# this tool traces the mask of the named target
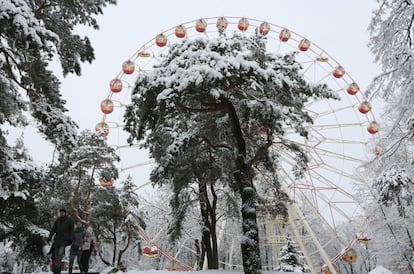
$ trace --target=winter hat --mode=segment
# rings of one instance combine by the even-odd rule
[[[62,212],[66,213],[66,209],[62,208],[58,210],[60,211],[58,212]]]

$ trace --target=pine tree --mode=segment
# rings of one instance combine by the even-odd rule
[[[63,153],[71,150],[76,144],[78,136],[76,123],[66,114],[65,102],[60,93],[60,82],[49,66],[52,61],[59,60],[65,76],[70,73],[81,74],[80,66],[82,62],[91,62],[95,57],[88,37],[82,37],[73,31],[76,26],[83,25],[98,29],[95,15],[102,14],[102,9],[108,4],[115,4],[117,0],[69,1],[48,0],[44,1],[14,0],[0,0],[0,176],[0,240],[8,239],[18,244],[27,239],[36,239],[37,243],[32,243],[25,253],[38,259],[43,253],[38,251],[42,244],[38,235],[45,232],[38,227],[44,227],[50,213],[42,211],[50,207],[42,207],[46,193],[50,193],[55,182],[46,174],[46,170],[36,166],[31,159],[30,155],[17,153],[16,148],[9,144],[8,131],[22,129],[30,123],[35,125],[43,138],[55,145],[57,151]],[[21,145],[19,151],[25,150]],[[48,196],[51,203],[55,202]],[[26,258],[20,257],[22,262]],[[24,249],[26,245],[19,246]]]
[[[47,237],[46,232],[43,228],[48,221],[49,214],[45,213],[40,201],[46,200],[47,184],[44,183],[46,176],[46,171],[43,167],[38,167],[28,155],[23,143],[22,137],[17,140],[16,146],[10,148],[12,154],[10,155],[14,160],[14,164],[6,169],[0,171],[1,176],[11,182],[15,181],[15,184],[11,184],[0,189],[0,241],[9,246],[8,251],[14,253],[8,262],[11,267],[16,261],[40,264],[45,258],[42,250],[44,243],[44,238]]]
[[[94,59],[93,49],[87,36],[81,37],[73,32],[74,26],[85,25],[98,29],[97,22],[93,15],[102,14],[102,8],[108,4],[115,4],[117,0],[104,0],[65,2],[53,0],[45,1],[13,0],[0,2],[0,32],[2,36],[0,43],[0,107],[1,111],[0,120],[0,125],[7,123],[15,127],[25,126],[27,122],[26,111],[36,120],[39,130],[47,140],[51,141],[59,149],[67,148],[73,145],[76,135],[77,125],[66,115],[65,102],[61,97],[59,89],[60,84],[56,76],[49,70],[48,65],[55,58],[59,58],[64,75],[71,73],[81,74],[80,64],[85,61],[90,62]],[[5,147],[3,142],[1,147],[2,152]]]
[[[280,250],[280,271],[287,272],[299,272],[303,273],[308,271],[308,267],[304,261],[304,257],[302,253],[298,248],[294,241],[288,235],[286,245],[281,247]]]
[[[173,186],[174,196],[173,203],[182,203],[176,197],[187,199],[189,186],[197,179],[191,165],[176,169],[178,163],[183,163],[180,158],[188,158],[187,162],[199,162],[199,157],[193,155],[206,155],[210,153],[214,156],[208,159],[217,163],[205,165],[206,169],[221,166],[216,170],[223,178],[223,182],[241,200],[241,208],[243,240],[241,244],[244,271],[248,274],[259,273],[261,268],[257,221],[255,208],[259,199],[254,184],[255,175],[254,167],[261,164],[268,170],[275,171],[278,157],[278,150],[290,151],[297,162],[295,173],[299,176],[305,170],[307,161],[306,156],[296,144],[285,138],[285,127],[295,130],[301,136],[307,136],[306,124],[313,121],[303,107],[305,103],[312,98],[337,98],[325,85],[310,86],[300,75],[300,66],[295,60],[295,55],[278,56],[266,53],[264,40],[259,37],[251,38],[235,34],[228,38],[224,33],[215,39],[205,39],[187,40],[172,46],[169,53],[157,68],[149,74],[139,75],[132,96],[132,103],[127,108],[125,116],[126,130],[130,132],[129,142],[142,141],[149,150],[157,165],[152,173],[152,182],[162,185],[168,184]],[[273,188],[280,189],[280,182],[274,181]],[[166,176],[161,176],[166,170],[175,170]],[[265,136],[258,134],[259,129],[265,129]],[[215,182],[207,177],[207,183]]]

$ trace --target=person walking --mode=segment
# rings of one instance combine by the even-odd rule
[[[81,273],[83,272],[81,262],[82,248],[84,240],[85,233],[85,229],[80,221],[77,221],[75,225],[74,234],[72,244],[70,249],[69,264],[69,269],[68,274],[72,274],[74,262],[76,257],[76,259]]]
[[[91,226],[89,224],[86,230],[82,247],[81,264],[81,273],[88,273],[89,269],[89,261],[91,254],[92,253],[96,253],[96,238],[93,230]]]
[[[53,252],[52,256],[55,260],[54,266],[52,270],[54,274],[60,274],[61,270],[62,260],[64,256],[66,246],[71,245],[73,239],[74,225],[73,221],[70,217],[66,215],[66,210],[62,208],[59,211],[59,216],[54,223],[49,235],[48,240],[49,241],[53,240],[53,248],[52,252]]]

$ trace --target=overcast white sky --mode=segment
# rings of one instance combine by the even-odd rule
[[[82,35],[86,35],[90,38],[95,51],[96,60],[91,64],[84,64],[82,68],[82,76],[69,76],[62,80],[62,90],[63,98],[67,100],[67,106],[69,113],[79,125],[81,130],[87,128],[94,130],[96,123],[102,119],[102,114],[99,107],[101,101],[106,98],[109,92],[108,84],[120,71],[122,62],[129,58],[138,48],[152,39],[159,33],[185,22],[201,18],[224,16],[247,17],[265,21],[288,28],[295,32],[304,36],[319,46],[336,59],[359,84],[362,89],[366,88],[373,76],[379,71],[367,46],[369,35],[367,29],[371,16],[372,11],[376,6],[376,0],[350,0],[346,1],[332,0],[288,0],[225,1],[221,0],[198,1],[180,0],[168,1],[154,0],[150,1],[120,0],[118,5],[105,8],[103,16],[98,17],[100,31],[82,28],[77,31]],[[31,150],[43,160],[50,161],[52,157],[52,151],[48,152],[36,145]],[[139,172],[143,182],[147,180],[150,167],[144,167],[135,172]],[[146,152],[137,153],[137,162],[147,160]]]

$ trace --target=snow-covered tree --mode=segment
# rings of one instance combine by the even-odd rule
[[[414,185],[410,175],[403,169],[393,166],[388,170],[384,171],[377,179],[373,186],[378,192],[379,202],[387,206],[394,204],[397,206],[398,210],[400,216],[405,217],[406,215],[405,209],[411,206],[413,201],[414,189]]]
[[[380,0],[378,9],[374,11],[370,26],[371,35],[370,44],[371,51],[375,54],[376,60],[382,68],[383,73],[374,79],[367,93],[372,96],[379,96],[386,99],[385,110],[383,117],[383,134],[379,141],[380,156],[370,167],[376,169],[378,175],[373,186],[379,194],[379,201],[385,205],[397,204],[400,214],[404,214],[404,208],[412,205],[414,187],[412,179],[414,172],[414,145],[413,141],[414,133],[414,112],[412,107],[414,103],[414,79],[412,72],[414,65],[412,58],[414,30],[412,26],[414,19],[414,5],[411,1],[399,0]]]
[[[48,69],[48,65],[55,57],[60,59],[64,75],[71,73],[81,74],[80,63],[86,61],[91,62],[94,58],[93,49],[88,38],[80,36],[72,32],[76,25],[87,25],[99,29],[94,15],[102,13],[102,8],[109,3],[114,4],[117,0],[105,0],[66,2],[52,0],[48,1],[2,0],[0,4],[0,107],[1,111],[0,120],[1,125],[7,124],[17,127],[27,125],[26,111],[32,115],[37,122],[39,131],[50,141],[59,148],[71,146],[76,138],[76,124],[65,114],[64,101],[61,97],[59,90],[60,83],[55,75]],[[2,154],[6,152],[2,143]]]
[[[44,212],[44,208],[41,202],[47,199],[46,194],[47,184],[45,184],[46,172],[44,168],[38,167],[28,155],[23,143],[22,138],[19,138],[15,146],[10,148],[10,158],[14,159],[13,164],[6,169],[0,171],[0,176],[15,184],[3,185],[3,189],[0,189],[0,239],[7,248],[3,251],[15,255],[8,257],[9,261],[2,261],[10,267],[12,267],[18,257],[20,262],[29,262],[33,264],[40,264],[45,258],[42,250],[43,244],[43,240],[47,232],[42,228],[47,222],[50,215]],[[13,269],[5,269],[1,271],[9,272]]]
[[[374,178],[371,182],[371,186],[367,188],[367,192],[361,196],[364,201],[368,222],[367,231],[372,238],[372,242],[369,246],[369,252],[373,258],[372,262],[379,265],[382,265],[394,271],[401,271],[402,266],[412,272],[413,244],[412,238],[414,231],[412,225],[414,213],[414,209],[412,202],[413,185],[411,180],[412,174],[411,164],[407,161],[412,154],[406,152],[409,151],[409,146],[404,145],[405,141],[400,144],[399,149],[394,150],[393,153],[385,157],[382,155],[364,167],[363,173],[366,178]],[[391,142],[393,140],[386,140],[382,143]]]
[[[369,251],[370,255],[370,267],[372,268],[378,265],[382,265],[395,272],[399,272],[403,269],[409,273],[412,273],[411,267],[412,257],[412,241],[411,236],[414,232],[412,226],[414,212],[411,207],[406,209],[406,217],[399,216],[397,207],[394,203],[386,206],[378,202],[373,202],[366,205],[366,214],[369,221],[366,232],[372,239],[366,247]]]
[[[414,31],[412,27],[414,20],[414,2],[402,0],[380,0],[378,9],[374,11],[370,26],[371,37],[369,45],[384,73],[375,78],[367,92],[370,96],[379,96],[386,100],[382,124],[384,133],[380,139],[379,144],[381,154],[376,164],[380,175],[377,180],[376,188],[380,191],[382,203],[386,199],[398,204],[398,195],[404,195],[404,200],[412,200],[410,189],[413,184],[412,180],[414,159],[412,155],[414,147],[413,141],[414,133],[414,112],[412,107],[414,103],[414,79],[412,72],[414,65],[412,54],[414,43]]]
[[[120,203],[122,208],[125,213],[124,231],[124,246],[121,247],[118,253],[117,264],[118,266],[122,261],[123,255],[130,247],[139,242],[140,238],[138,234],[138,226],[145,228],[146,226],[143,217],[143,215],[139,207],[139,198],[135,190],[136,186],[133,182],[131,177],[128,176],[119,189],[119,197]],[[135,245],[134,247],[138,247],[141,245]]]
[[[24,160],[8,140],[8,131],[25,127],[33,121],[43,138],[51,142],[60,151],[72,148],[76,144],[77,134],[77,125],[66,115],[65,100],[61,98],[59,80],[48,66],[54,60],[59,59],[64,75],[71,73],[81,74],[80,64],[85,61],[90,62],[95,58],[88,37],[82,37],[74,33],[74,28],[82,24],[98,29],[95,15],[102,14],[102,9],[108,4],[115,4],[117,0],[67,1],[47,0],[43,1],[15,0],[0,0],[0,213],[0,240],[15,235],[13,241],[39,240],[38,244],[26,249],[24,253],[33,255],[32,248],[41,246],[41,236],[35,238],[34,234],[41,235],[44,231],[37,226],[44,226],[44,219],[51,216],[47,213],[39,211],[48,209],[39,205],[48,191],[49,183],[55,183],[46,176],[44,171],[34,165],[28,154]],[[39,257],[43,252],[36,251]],[[19,254],[22,263],[24,258]]]
[[[367,192],[367,211],[373,231],[373,242],[369,249],[376,257],[377,262],[395,271],[401,271],[399,267],[406,267],[410,273],[414,273],[412,261],[414,256],[412,221],[413,211],[413,188],[414,160],[413,156],[414,118],[414,112],[412,107],[414,103],[414,84],[412,72],[414,65],[414,61],[412,57],[414,32],[412,27],[414,20],[414,2],[402,0],[378,0],[378,7],[374,12],[369,28],[371,35],[369,46],[382,70],[381,74],[374,78],[367,92],[368,97],[384,99],[384,113],[381,118],[381,129],[382,133],[377,140],[377,144],[380,154],[375,160],[365,167],[364,173],[366,178],[374,178],[369,184],[374,187]],[[375,200],[369,199],[370,195]]]
[[[7,176],[18,163],[13,157],[7,138],[7,129],[26,127],[30,119],[34,121],[43,138],[54,144],[58,150],[67,149],[75,145],[77,134],[77,125],[66,115],[65,102],[61,97],[59,80],[48,67],[53,60],[59,59],[64,75],[71,73],[81,74],[80,64],[85,61],[90,62],[94,59],[93,49],[88,38],[79,36],[73,32],[74,28],[79,25],[86,25],[96,29],[99,27],[94,16],[102,13],[102,8],[109,4],[115,4],[117,0],[73,1],[60,1],[52,0],[40,1],[18,0],[0,0],[0,168],[1,172],[0,183],[1,199],[7,199],[11,194],[7,189],[13,189],[24,181],[17,175],[13,177]]]
[[[304,257],[302,253],[293,240],[288,235],[286,245],[281,247],[280,250],[280,271],[287,272],[301,272],[299,273],[307,272],[308,268],[304,260]]]
[[[91,214],[92,215],[91,222],[96,234],[98,241],[99,256],[102,262],[107,265],[117,266],[122,260],[122,256],[130,247],[139,248],[137,244],[139,241],[139,230],[137,225],[145,229],[145,224],[139,206],[138,197],[134,190],[135,185],[129,176],[118,189],[114,187],[106,188],[98,188],[92,199]]]
[[[219,265],[218,257],[216,227],[218,216],[231,215],[227,209],[238,208],[234,204],[234,199],[225,187],[228,175],[221,164],[220,159],[214,159],[215,155],[207,150],[200,150],[199,144],[194,142],[193,144],[189,144],[185,154],[176,157],[175,161],[165,168],[153,174],[151,178],[154,182],[159,182],[166,178],[174,178],[174,195],[171,200],[173,219],[169,232],[172,240],[178,239],[182,234],[183,223],[186,218],[186,212],[192,209],[196,204],[199,211],[202,234],[201,241],[201,250],[199,266],[203,265],[204,256],[206,254],[208,269],[218,269]]]
[[[412,138],[414,133],[414,112],[412,107],[414,104],[414,84],[412,72],[414,65],[414,61],[412,57],[412,53],[414,45],[414,30],[412,27],[414,20],[414,2],[405,0],[378,0],[379,5],[378,9],[374,10],[369,29],[371,34],[369,46],[371,50],[375,55],[375,59],[383,69],[382,74],[378,75],[373,81],[367,94],[372,96],[379,95],[386,99],[388,103],[387,108],[392,111],[394,125],[391,129],[399,127],[403,133],[400,138],[393,141],[399,141],[405,138]]]
[[[369,246],[370,252],[375,258],[375,262],[388,268],[395,271],[400,271],[399,267],[405,267],[413,272],[412,260],[414,253],[414,244],[412,240],[414,233],[412,227],[414,207],[413,203],[414,185],[412,179],[414,174],[413,163],[413,144],[411,139],[398,137],[405,134],[400,126],[394,127],[394,118],[391,111],[385,116],[383,116],[382,127],[385,132],[377,139],[381,152],[375,159],[362,168],[362,173],[368,180],[369,186],[361,196],[365,205],[367,216],[369,220],[371,233],[373,238],[373,243]]]
[[[58,163],[51,168],[51,174],[53,174],[56,185],[53,191],[57,200],[55,203],[67,204],[68,200],[73,217],[85,224],[89,223],[91,215],[89,211],[91,204],[91,198],[96,189],[97,183],[101,180],[107,181],[118,179],[118,171],[115,164],[119,159],[115,152],[115,150],[107,145],[105,136],[99,133],[94,133],[89,130],[85,130],[80,133],[72,149],[58,155]]]
[[[200,241],[201,237],[200,216],[200,210],[196,202],[194,207],[189,207],[181,223],[182,231],[180,238],[173,241],[168,233],[176,223],[175,215],[170,211],[174,210],[168,206],[168,202],[174,194],[170,187],[165,186],[161,188],[157,187],[156,192],[144,195],[140,195],[140,207],[145,216],[143,216],[146,225],[145,232],[148,238],[142,242],[141,247],[150,247],[154,244],[181,262],[192,267],[196,265],[198,261],[197,254],[197,250],[195,244],[196,240]],[[145,268],[150,265],[151,268],[162,269],[173,266],[180,267],[179,263],[173,263],[170,258],[162,255],[155,257],[140,256],[140,262]]]
[[[261,265],[256,214],[255,208],[258,200],[256,189],[253,182],[255,177],[254,167],[262,165],[269,170],[275,171],[277,167],[278,150],[286,150],[293,154],[297,162],[297,176],[306,169],[307,158],[299,147],[285,138],[285,129],[290,128],[303,136],[307,136],[306,124],[312,123],[312,119],[304,109],[304,104],[313,98],[337,98],[325,85],[310,86],[300,75],[300,66],[295,60],[295,54],[280,56],[266,53],[265,39],[257,36],[251,37],[235,34],[231,38],[222,33],[218,38],[189,40],[172,46],[169,53],[151,73],[139,75],[132,96],[132,102],[127,108],[125,116],[126,129],[130,134],[129,142],[142,141],[149,150],[157,165],[152,172],[151,179],[155,184],[192,184],[183,173],[192,173],[191,167],[178,169],[166,176],[158,176],[168,169],[173,169],[178,158],[192,155],[194,162],[198,155],[206,155],[205,150],[215,156],[210,159],[221,165],[220,174],[226,174],[225,181],[229,188],[240,197],[243,239],[241,245],[244,270],[248,274],[260,272]],[[174,196],[186,195],[187,190],[178,192]],[[273,186],[277,189],[280,184],[276,179]],[[268,150],[272,145],[276,150]],[[214,167],[210,164],[207,168]]]

